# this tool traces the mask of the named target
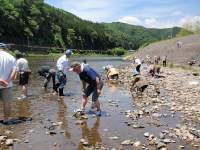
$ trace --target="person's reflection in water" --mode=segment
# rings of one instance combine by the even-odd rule
[[[118,82],[108,81],[106,81],[106,85],[108,86],[111,93],[112,94],[116,92],[118,87]]]
[[[15,117],[30,117],[31,115],[30,109],[31,103],[31,101],[17,101],[16,103],[17,111],[17,115],[16,113],[17,116]]]
[[[2,96],[2,101],[0,97],[0,106],[1,104],[3,107],[3,111],[0,112],[3,112],[2,118],[0,118],[1,121],[5,121],[9,119],[11,115],[11,107],[12,95],[11,91],[6,89],[3,93],[4,88],[3,90],[2,88],[2,90],[0,90],[0,96],[1,98]]]
[[[66,112],[67,107],[64,101],[64,98],[60,98],[59,102],[58,103],[58,109],[59,109],[57,114],[58,116],[58,121],[61,122],[62,122],[61,129],[65,130],[65,138],[69,139],[71,136],[71,134],[69,133],[67,129],[68,127],[68,122],[66,118],[67,115]]]
[[[80,137],[86,140],[87,141],[88,139],[88,143],[89,145],[92,149],[100,146],[102,141],[101,136],[98,130],[98,129],[100,125],[100,117],[97,117],[95,122],[92,128],[90,128],[92,129],[88,128],[87,121],[81,126],[82,132],[82,137]],[[80,150],[84,149],[84,147],[82,143],[80,141],[78,148],[78,150]]]

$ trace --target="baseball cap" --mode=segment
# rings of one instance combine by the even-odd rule
[[[73,67],[74,68],[78,66],[82,66],[81,65],[79,62],[75,61],[74,63],[73,61],[70,67],[69,71],[73,71]]]
[[[71,56],[73,54],[71,49],[67,49],[65,53],[67,56]]]

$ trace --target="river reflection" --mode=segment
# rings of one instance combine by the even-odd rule
[[[68,139],[72,136],[71,135],[68,130],[66,130],[68,127],[68,121],[66,117],[67,115],[66,111],[67,113],[67,107],[64,101],[64,99],[60,99],[58,102],[58,110],[57,114],[58,118],[57,121],[62,123],[61,125],[61,129],[64,130],[65,130],[64,135],[66,139]]]
[[[112,80],[109,80],[105,81],[106,85],[108,86],[111,93],[112,94],[116,92],[118,88],[119,84],[118,85],[118,81]]]
[[[90,128],[89,129],[88,124],[86,120],[85,123],[81,126],[81,130],[82,134],[81,135],[81,139],[84,139],[87,143],[88,141],[88,145],[92,148],[94,149],[99,147],[100,146],[102,141],[101,136],[98,130],[98,129],[100,125],[100,117],[97,117],[92,127]],[[78,150],[80,150],[84,149],[84,142],[80,142],[78,148]]]
[[[11,101],[12,97],[11,92],[11,88],[10,90],[4,89],[6,90],[2,89],[0,92],[0,97],[4,97],[2,101],[0,98],[0,119],[1,121],[6,120],[8,120],[9,116],[10,118],[11,112]],[[9,94],[6,92],[10,92]],[[6,95],[6,99],[5,97]]]

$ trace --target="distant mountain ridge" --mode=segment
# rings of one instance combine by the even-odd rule
[[[177,27],[165,29],[151,29],[145,28],[141,26],[136,26],[118,22],[110,23],[95,23],[88,21],[82,19],[72,14],[61,9],[56,8],[45,3],[41,0],[34,1],[26,0],[0,0],[0,21],[1,19],[0,28],[0,42],[20,44],[64,47],[78,49],[84,49],[105,50],[117,47],[122,47],[125,49],[137,49],[141,47],[145,46],[153,42],[174,37],[183,29]]]

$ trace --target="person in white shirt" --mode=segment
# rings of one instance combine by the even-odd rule
[[[13,83],[12,85],[12,80],[14,80],[16,75],[16,61],[14,57],[8,53],[2,48],[0,46],[0,102],[3,102],[3,116],[0,112],[0,122],[5,121],[10,117],[11,107],[10,102],[11,104],[12,96],[12,89]]]
[[[136,67],[134,71],[134,76],[139,75],[140,74],[141,60],[138,58],[136,58],[135,61]]]
[[[64,96],[63,89],[64,91],[64,87],[66,84],[67,79],[66,77],[69,67],[69,57],[73,54],[71,50],[70,49],[66,51],[65,54],[66,55],[61,56],[57,61],[56,67],[57,65],[57,71],[56,75],[57,79],[56,87],[55,91],[58,92],[59,92],[59,96]]]
[[[17,62],[17,71],[19,75],[19,85],[21,86],[22,90],[21,98],[23,98],[23,99],[27,97],[28,93],[28,86],[29,76],[31,72],[29,68],[28,61],[28,60],[22,57],[24,56],[20,53],[18,53],[16,54]]]

